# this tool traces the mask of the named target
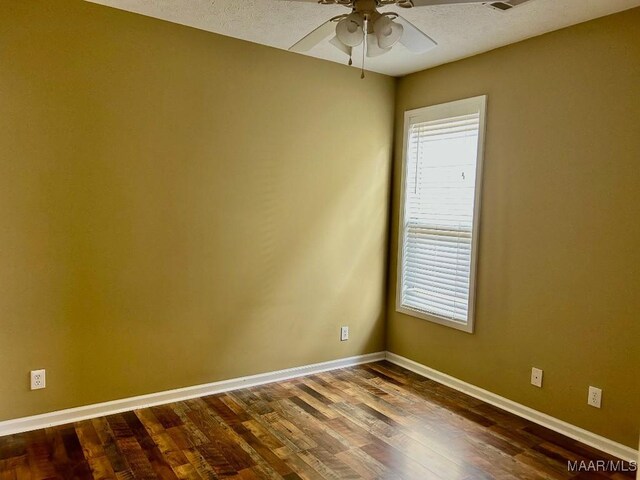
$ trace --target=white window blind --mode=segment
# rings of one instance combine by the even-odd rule
[[[475,231],[478,195],[480,139],[483,134],[484,96],[472,99],[408,112],[405,128],[405,162],[403,194],[403,212],[400,236],[399,292],[399,310],[471,332],[472,318]]]

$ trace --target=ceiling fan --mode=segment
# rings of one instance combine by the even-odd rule
[[[309,50],[335,33],[330,43],[350,57],[348,65],[352,65],[353,48],[363,45],[362,78],[364,78],[364,57],[375,57],[389,52],[395,44],[399,42],[412,52],[417,54],[426,52],[437,46],[436,42],[410,22],[395,12],[379,12],[377,8],[393,5],[403,8],[410,8],[426,6],[485,3],[490,0],[292,0],[309,3],[317,3],[321,5],[340,5],[351,9],[351,13],[340,15],[330,19],[289,48],[290,51],[301,53]]]

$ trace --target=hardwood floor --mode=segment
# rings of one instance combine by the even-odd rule
[[[110,416],[63,426],[0,438],[0,480],[19,479],[201,479],[223,478],[246,479],[270,478],[299,479],[489,479],[635,478],[633,474],[577,473],[567,471],[567,460],[616,459],[570,439],[386,362],[379,362],[267,385]]]

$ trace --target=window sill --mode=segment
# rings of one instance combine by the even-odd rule
[[[396,306],[396,311],[400,313],[448,327],[468,333],[473,335],[473,322],[463,323],[448,319],[409,308],[400,306]]]

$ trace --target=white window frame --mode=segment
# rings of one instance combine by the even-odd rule
[[[398,229],[398,239],[396,299],[396,311],[405,314],[469,333],[474,332],[477,263],[479,239],[479,225],[481,206],[481,199],[483,164],[483,158],[485,139],[486,109],[487,95],[479,96],[416,109],[405,112],[404,117],[402,171],[400,199],[400,209]],[[402,269],[403,263],[405,200],[405,192],[407,173],[407,146],[410,126],[415,123],[451,117],[469,113],[472,108],[479,112],[479,124],[475,190],[474,195],[474,207],[472,227],[472,239],[470,265],[470,275],[468,309],[468,317],[466,323],[442,317],[404,306],[401,299],[403,274]]]

